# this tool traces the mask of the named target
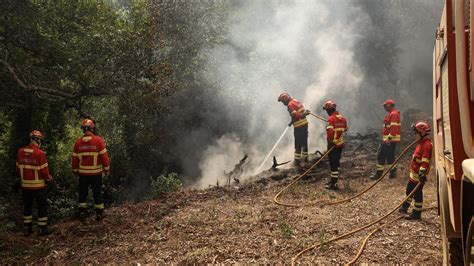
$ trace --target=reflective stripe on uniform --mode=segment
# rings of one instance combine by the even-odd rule
[[[94,169],[90,170],[86,169],[79,169],[78,171],[81,175],[81,173],[85,174],[89,174],[102,173],[102,169]]]
[[[101,154],[101,155],[106,153],[107,151],[105,148],[98,153]]]
[[[94,205],[96,209],[104,209],[104,204],[103,203],[101,204],[96,204]]]
[[[302,126],[308,124],[308,122],[306,118],[304,118],[302,119],[297,121],[293,123],[293,126],[296,127]]]
[[[383,138],[384,142],[385,140],[389,140],[389,139],[393,141],[400,141],[401,138],[400,135],[384,135]]]
[[[31,215],[29,216],[23,216],[24,223],[31,223],[32,222],[33,216]]]
[[[331,177],[337,178],[339,175],[339,171],[331,171]]]
[[[48,217],[40,217],[39,216],[38,221],[48,221]]]
[[[421,211],[423,206],[423,202],[415,202],[414,205],[413,209],[419,211]]]
[[[301,159],[301,154],[299,153],[295,153],[294,156],[295,159]]]
[[[421,162],[424,162],[429,163],[430,161],[430,159],[426,158],[422,158]]]
[[[376,166],[377,171],[378,170],[383,171],[384,169],[384,165],[378,164]]]
[[[78,203],[78,207],[81,208],[86,208],[87,206],[87,202],[83,202],[85,203]]]

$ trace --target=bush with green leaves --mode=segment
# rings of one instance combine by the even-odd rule
[[[151,177],[151,185],[154,196],[158,197],[163,195],[167,193],[179,190],[182,186],[182,183],[177,174],[173,172],[167,175],[161,175],[157,177]]]

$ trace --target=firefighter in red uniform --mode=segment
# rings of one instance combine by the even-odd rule
[[[82,221],[85,217],[85,212],[87,208],[87,197],[90,186],[92,189],[96,214],[96,220],[99,221],[104,217],[104,207],[102,195],[102,172],[109,176],[109,161],[105,144],[102,138],[94,134],[95,128],[94,122],[89,119],[84,119],[81,126],[83,133],[85,134],[76,141],[72,157],[72,167],[73,171],[79,178],[79,198],[78,202],[79,216]]]
[[[41,142],[44,138],[43,134],[40,131],[34,130],[30,134],[30,144],[25,147],[19,149],[17,153],[16,166],[16,173],[21,179],[21,186],[23,194],[24,210],[23,216],[25,229],[25,235],[30,236],[33,231],[33,226],[32,205],[35,200],[38,208],[38,219],[39,235],[46,235],[52,232],[48,227],[47,206],[48,208],[47,200],[45,180],[52,180],[52,177],[49,172],[48,165],[45,152],[40,149]]]
[[[300,166],[300,161],[307,162],[308,160],[308,122],[306,116],[310,113],[303,106],[300,102],[290,97],[289,93],[281,93],[279,97],[278,96],[278,101],[283,103],[287,107],[291,117],[291,121],[288,126],[294,125],[295,150],[294,157],[294,166]]]
[[[422,122],[416,122],[412,127],[419,142],[412,157],[410,168],[410,176],[406,191],[406,195],[410,194],[419,182],[421,182],[421,187],[417,189],[413,196],[415,202],[411,216],[408,218],[416,220],[421,219],[421,215],[423,204],[423,186],[427,180],[427,176],[430,169],[430,162],[432,155],[432,142],[428,135],[431,130],[429,124]],[[406,215],[412,201],[412,198],[410,198],[400,207],[399,212]]]
[[[347,131],[347,123],[345,118],[336,111],[336,104],[332,101],[328,101],[323,105],[323,109],[327,112],[329,116],[327,120],[328,123],[326,128],[327,132],[327,146],[328,150],[334,147],[334,149],[328,154],[331,172],[331,176],[330,181],[326,185],[326,189],[338,190],[337,182],[339,177],[340,163],[341,156],[344,144],[343,134]]]
[[[384,119],[383,132],[383,140],[379,147],[377,161],[376,172],[369,177],[372,179],[377,179],[381,177],[384,171],[384,167],[390,168],[395,160],[395,154],[397,143],[399,143],[401,139],[400,137],[401,127],[400,113],[395,108],[395,102],[389,99],[384,102],[383,107],[388,113]],[[394,179],[396,176],[396,168],[393,168],[390,172],[389,178]]]

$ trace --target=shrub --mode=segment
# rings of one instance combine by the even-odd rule
[[[154,196],[158,197],[163,195],[163,194],[175,191],[182,187],[182,183],[177,174],[175,173],[171,173],[167,175],[161,175],[157,177],[150,177],[151,181],[152,191],[154,195]]]

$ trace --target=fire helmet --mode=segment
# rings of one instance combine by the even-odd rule
[[[326,110],[333,108],[335,109],[337,105],[336,104],[336,103],[330,100],[326,101],[323,105],[323,109]]]
[[[287,102],[291,100],[291,98],[289,94],[285,92],[283,92],[283,94],[282,92],[278,98],[278,102]]]
[[[395,101],[390,99],[387,99],[383,104],[383,106],[390,105],[395,106]]]
[[[95,128],[95,124],[94,124],[93,120],[89,119],[85,119],[82,121],[81,128],[85,129],[83,128],[87,128],[91,129]]]
[[[30,138],[35,139],[40,139],[40,140],[44,139],[44,136],[40,131],[36,130],[32,130],[30,134]]]
[[[417,132],[422,135],[428,134],[431,130],[430,125],[428,123],[421,121],[415,122],[417,123],[412,124],[412,129],[416,132]]]

